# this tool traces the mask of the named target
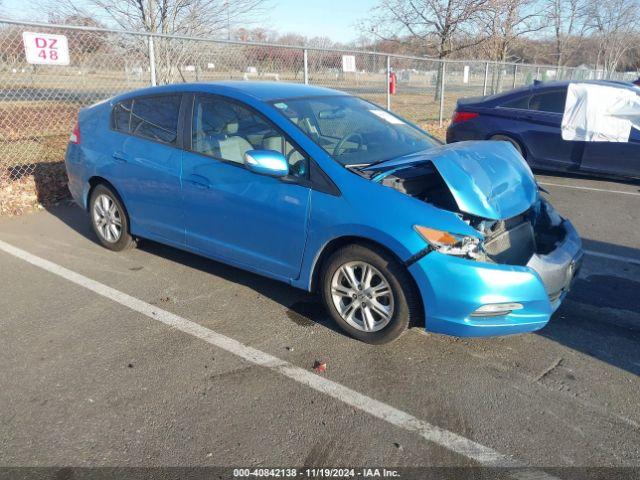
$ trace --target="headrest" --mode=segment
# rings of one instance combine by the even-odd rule
[[[236,134],[238,131],[239,126],[237,121],[235,122],[230,122],[225,125],[225,133],[231,135]]]

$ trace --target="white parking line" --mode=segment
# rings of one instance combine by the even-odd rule
[[[625,191],[604,189],[591,187],[578,186],[572,185],[560,184],[548,182],[538,182],[539,185],[561,187],[575,189],[591,191],[603,192],[621,194],[636,196],[640,196],[640,192],[631,192]]]
[[[591,250],[585,250],[585,254],[589,255],[609,259],[632,264],[636,265],[640,265],[640,259],[635,258],[631,257],[617,255],[604,253]]]
[[[406,412],[362,394],[334,381],[329,380],[262,351],[253,348],[177,315],[145,302],[59,265],[15,247],[0,240],[0,250],[69,281],[142,314],[192,336],[196,337],[254,364],[267,368],[400,428],[416,433],[425,439],[486,466],[497,467],[526,468],[525,464],[511,457],[457,434],[424,421]],[[527,469],[511,472],[512,476],[519,478],[533,478],[556,479],[540,470]]]

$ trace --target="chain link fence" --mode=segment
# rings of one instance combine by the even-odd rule
[[[0,182],[12,181],[33,174],[39,164],[62,162],[69,134],[73,127],[79,109],[122,92],[151,85],[178,82],[230,80],[263,80],[306,83],[339,89],[370,100],[419,124],[430,122],[443,123],[452,113],[458,98],[494,93],[531,83],[535,80],[603,78],[603,73],[585,68],[559,68],[539,65],[507,64],[479,61],[447,61],[362,51],[332,50],[149,34],[82,27],[39,24],[0,20]],[[67,36],[71,61],[67,66],[27,64],[22,36],[24,31]],[[397,92],[389,94],[390,71],[397,77]],[[616,74],[616,79],[623,79],[623,74]]]

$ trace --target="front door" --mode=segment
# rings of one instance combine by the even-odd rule
[[[283,279],[298,278],[306,239],[310,204],[310,188],[303,183],[308,173],[308,159],[295,150],[280,131],[262,116],[247,106],[224,97],[209,95],[195,95],[191,123],[191,149],[183,153],[183,203],[187,246],[208,256],[232,263],[254,271]],[[291,171],[290,176],[280,179],[254,173],[244,167],[243,159],[245,151],[265,149],[282,151],[289,159]]]

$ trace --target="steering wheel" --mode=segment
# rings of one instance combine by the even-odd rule
[[[292,163],[291,159],[294,154],[298,154],[297,150],[291,150],[286,156],[287,161],[290,166],[290,174],[297,177],[302,177],[306,176],[307,172],[306,164],[306,160],[303,158]]]
[[[340,155],[342,149],[347,141],[348,141],[352,138],[356,138],[358,145],[356,151],[361,150],[364,142],[363,138],[361,134],[357,132],[351,132],[342,137],[335,147],[333,154],[336,156]]]

